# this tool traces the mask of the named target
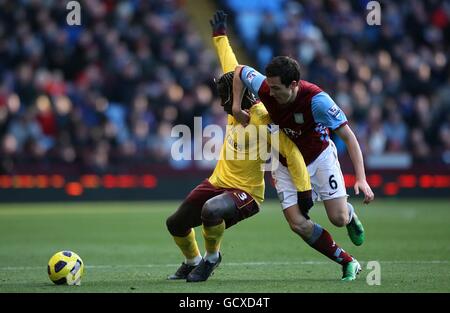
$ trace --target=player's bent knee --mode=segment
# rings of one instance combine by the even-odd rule
[[[295,223],[289,223],[290,228],[293,232],[298,233],[299,231],[298,225]]]
[[[305,222],[299,225],[299,231],[301,235],[301,236],[305,237],[309,237],[312,231],[312,227],[310,223],[306,221]]]
[[[330,218],[330,220],[332,223],[334,225],[338,227],[342,227],[347,225],[348,223],[348,215],[346,214],[338,214],[340,215],[336,215]]]
[[[298,205],[295,205],[285,209],[284,212],[285,217],[292,231],[302,237],[308,236],[311,231],[313,226],[312,227],[313,223],[312,224],[311,220],[307,220],[301,213],[299,209]]]
[[[219,223],[234,216],[236,212],[236,205],[232,198],[228,194],[224,193],[208,200],[203,206],[201,214],[201,218],[204,224],[214,225]]]
[[[166,219],[166,226],[169,232],[170,232],[173,236],[176,231],[176,218],[172,215]]]
[[[305,220],[305,221],[295,223],[295,222],[289,224],[292,231],[303,237],[307,237],[310,235],[311,231],[311,226],[309,222]]]
[[[183,222],[179,220],[175,214],[167,218],[166,222],[166,226],[169,232],[172,236],[183,237],[187,235],[190,228],[186,226]]]
[[[201,217],[203,221],[212,222],[217,222],[223,219],[221,207],[221,202],[216,199],[211,199],[204,203],[201,214]]]

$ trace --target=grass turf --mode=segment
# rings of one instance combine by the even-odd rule
[[[165,219],[178,207],[179,201],[156,202],[114,203],[1,204],[0,209],[0,292],[150,292],[154,293],[211,292],[441,292],[450,292],[450,202],[446,200],[378,200],[367,207],[354,199],[353,203],[366,229],[366,242],[360,247],[352,246],[344,228],[339,229],[331,225],[321,204],[316,204],[310,216],[330,232],[338,244],[360,261],[363,271],[355,282],[340,282],[341,268],[305,244],[300,238],[290,231],[277,202],[273,201],[265,202],[260,213],[226,231],[222,245],[223,262],[206,283],[188,284],[183,281],[167,281],[166,276],[176,270],[182,260],[181,254],[165,227]],[[52,254],[61,250],[72,250],[79,254],[85,263],[85,274],[80,287],[56,286],[48,279],[46,269],[47,263]],[[372,270],[367,268],[367,261],[379,261],[381,268],[381,285],[367,285],[366,276]],[[197,237],[201,251],[204,251],[201,230],[197,227]]]

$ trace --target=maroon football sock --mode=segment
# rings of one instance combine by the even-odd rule
[[[315,249],[332,260],[340,264],[346,264],[354,259],[345,251],[336,244],[331,236],[326,229],[322,228],[319,224],[314,224],[314,229],[313,234],[309,240],[308,244]]]

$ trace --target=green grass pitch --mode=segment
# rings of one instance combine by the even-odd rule
[[[352,201],[366,229],[366,242],[360,247],[353,246],[346,234],[346,229],[333,227],[327,219],[322,204],[316,204],[310,216],[328,230],[337,242],[360,261],[363,271],[355,282],[340,282],[341,268],[308,246],[290,230],[282,214],[278,203],[274,201],[265,202],[260,213],[226,231],[222,245],[223,261],[212,277],[205,283],[189,284],[183,281],[167,281],[166,276],[176,270],[182,260],[182,256],[165,227],[165,220],[177,207],[180,201],[154,202],[27,204],[0,204],[0,292],[141,292],[164,293],[195,292],[423,292],[450,292],[450,200],[393,200],[381,199],[368,206],[363,206],[359,199]],[[81,286],[56,286],[47,278],[46,265],[53,253],[65,249],[77,252],[85,263],[85,273]],[[378,261],[381,269],[381,285],[369,285],[365,279],[372,269],[367,269],[367,261]],[[197,239],[202,252],[204,252],[201,230],[197,227]]]

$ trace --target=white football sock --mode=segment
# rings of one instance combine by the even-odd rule
[[[185,262],[186,264],[195,266],[199,264],[202,259],[203,258],[199,255],[196,256],[196,257],[189,259],[185,259]]]
[[[349,223],[352,221],[353,217],[354,214],[355,216],[355,212],[354,208],[351,203],[347,202],[347,206],[349,210],[349,220],[348,224]]]
[[[206,260],[212,263],[216,263],[219,257],[219,252],[216,252],[212,253],[206,252],[204,258]]]

